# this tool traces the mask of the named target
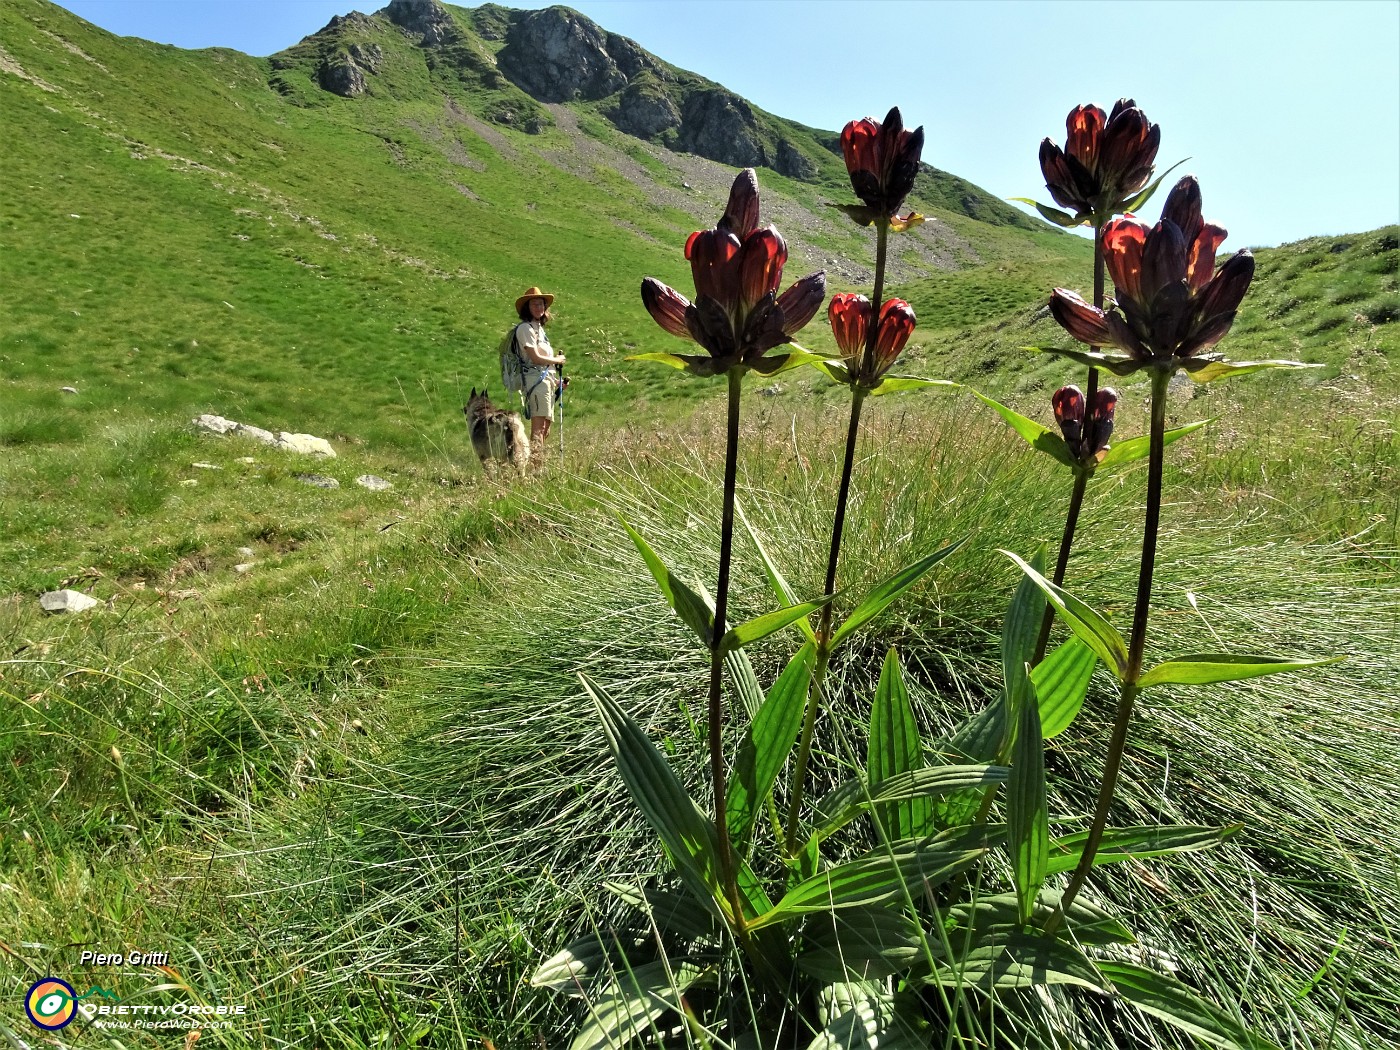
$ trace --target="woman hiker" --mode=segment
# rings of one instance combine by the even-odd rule
[[[559,378],[554,366],[566,364],[565,355],[556,355],[550,345],[545,327],[550,320],[549,308],[555,295],[542,292],[539,287],[533,286],[516,300],[516,309],[521,321],[515,332],[516,343],[523,363],[523,389],[526,415],[531,425],[530,441],[533,454],[541,456],[553,422],[554,407]]]

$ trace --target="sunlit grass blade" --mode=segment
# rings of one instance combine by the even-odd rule
[[[1161,684],[1198,685],[1242,680],[1290,671],[1326,666],[1341,661],[1342,657],[1308,660],[1229,654],[1206,653],[1182,656],[1163,661],[1145,672],[1139,681],[1140,688]]]
[[[795,594],[778,566],[769,553],[759,533],[749,521],[737,499],[735,509],[758,553],[766,575],[775,595],[783,606],[794,606],[798,604]],[[795,625],[802,631],[808,641],[816,642],[816,634],[810,622],[804,618],[796,621]]]
[[[1175,979],[1146,968],[1123,962],[1100,960],[1099,969],[1122,999],[1142,1011],[1163,1020],[1207,1045],[1224,1050],[1279,1050],[1276,1044],[1251,1032],[1232,1014],[1206,1000],[1193,990]]]
[[[1223,378],[1271,369],[1296,369],[1325,367],[1319,364],[1288,360],[1269,360],[1250,362],[1229,362],[1221,360],[1208,360],[1188,359],[1182,366],[1193,381],[1204,384]]]
[[[868,392],[868,396],[875,396],[937,387],[958,388],[961,384],[948,380],[923,379],[919,377],[886,375],[878,385]]]
[[[1024,927],[1022,903],[1016,893],[989,895],[954,905],[948,912],[949,921],[972,929],[979,939],[987,939],[997,930],[1007,933]],[[1065,920],[1076,942],[1082,944],[1114,944],[1133,943],[1135,938],[1131,931],[1118,919],[1103,909],[1086,901],[1080,895],[1071,905]],[[1030,921],[1039,925],[1058,908],[1061,895],[1047,888],[1037,897]]]
[[[1027,699],[1030,683],[1027,668],[1033,657],[1047,601],[1033,579],[1023,573],[1014,592],[1002,625],[1001,647],[1004,689],[1008,706],[1008,724],[1013,724]],[[1036,552],[1029,564],[1038,575],[1044,572],[1046,550],[1043,544]]]

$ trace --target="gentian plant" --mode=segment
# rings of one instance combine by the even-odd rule
[[[1107,216],[1149,178],[1158,133],[1129,102],[1108,118],[1087,106],[1072,114],[1069,150],[1043,152],[1052,193],[1071,219],[1099,224],[1118,298],[1108,310],[1057,289],[1054,315],[1091,349],[1054,351],[1125,376],[1146,369],[1153,380],[1150,434],[1111,445],[1117,393],[1065,386],[1051,400],[1060,433],[996,406],[1026,439],[1073,470],[1077,485],[1116,456],[1149,458],[1148,507],[1131,639],[1045,573],[1044,550],[1027,560],[1007,551],[1023,572],[1001,628],[1002,686],[993,701],[942,739],[923,740],[897,652],[885,654],[873,696],[827,695],[830,655],[961,544],[934,551],[872,587],[838,623],[838,562],[862,404],[866,396],[936,383],[890,373],[917,324],[910,304],[882,297],[888,234],[918,225],[918,213],[899,214],[918,171],[923,132],[904,130],[899,112],[847,124],[841,142],[858,204],[841,206],[857,223],[877,228],[874,295],[835,294],[827,310],[839,356],[824,360],[790,343],[824,298],[824,278],[817,273],[779,294],[786,248],[775,229],[759,226],[757,182],[751,170],[739,174],[720,222],[686,242],[697,294],[693,302],[652,278],[642,282],[642,303],[665,332],[700,344],[704,355],[641,354],[698,376],[726,375],[729,392],[718,584],[714,600],[676,574],[637,531],[624,524],[668,603],[709,654],[708,757],[714,816],[696,804],[666,757],[601,685],[581,675],[628,793],[657,838],[675,880],[604,884],[637,916],[630,924],[595,930],[541,964],[531,983],[580,997],[587,1006],[574,1050],[633,1045],[755,1048],[1050,1047],[1081,1044],[1064,1011],[1068,989],[1109,997],[1225,1050],[1269,1050],[1233,1013],[1130,957],[1133,933],[1099,903],[1079,899],[1093,866],[1204,848],[1239,830],[1192,827],[1109,828],[1107,823],[1134,698],[1156,684],[1198,685],[1308,667],[1324,661],[1216,654],[1187,655],[1142,668],[1166,445],[1165,414],[1166,382],[1181,368],[1203,381],[1274,364],[1229,365],[1202,356],[1224,336],[1248,282],[1245,260],[1211,271],[1224,231],[1203,222],[1194,179],[1178,184],[1157,227]],[[732,626],[727,619],[741,377],[809,363],[850,389],[852,406],[822,596],[800,603],[752,521],[747,524],[779,608]],[[1120,681],[1120,702],[1098,803],[1089,831],[1053,836],[1044,743],[1072,724],[1099,661]],[[865,758],[848,749],[847,779],[807,805],[813,727],[821,709],[869,710]],[[765,690],[744,648],[787,627],[800,631],[802,645]],[[1042,625],[1048,611],[1067,623],[1073,637],[1046,656]],[[722,685],[727,673],[738,710],[725,712]],[[732,761],[724,740],[727,720],[738,743]],[[780,775],[792,759],[785,800]]]

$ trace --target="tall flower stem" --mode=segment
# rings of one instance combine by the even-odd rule
[[[832,602],[827,602],[821,609],[816,635],[817,650],[794,771],[788,811],[786,846],[789,857],[796,857],[800,814],[817,715],[825,700],[825,685],[831,649]],[[844,460],[831,537],[823,594],[834,594],[862,406],[868,391],[857,384],[853,386]],[[889,227],[888,219],[877,220],[876,262],[872,300],[876,318],[880,308],[887,254]],[[867,374],[874,360],[878,328],[873,319],[868,326],[864,358],[860,363],[861,371]]]
[[[1116,787],[1142,668],[1159,530],[1162,487],[1167,386],[1172,373],[1167,368],[1156,368],[1152,373],[1149,473],[1144,530],[1134,617],[1129,644],[1128,661],[1095,812],[1080,860],[1062,897],[1060,905],[1045,926],[1047,935],[1055,931],[1085,882],[1102,839]]]
[[[1070,502],[1052,580],[1058,587],[1063,585],[1070,553],[1076,533],[1079,515],[1090,472],[1076,469]],[[1094,305],[1102,310],[1105,296],[1105,263],[1103,245],[1103,221],[1094,224]],[[1031,666],[1038,665],[1045,657],[1054,618],[1054,609],[1047,602]],[[1085,407],[1093,405],[1098,387],[1098,370],[1091,366],[1088,370]],[[1090,346],[1091,352],[1098,348]]]
[[[725,633],[733,532],[741,394],[743,369],[735,367],[728,371],[728,400],[725,468],[723,490],[719,571],[715,601],[715,615],[710,647],[711,667],[708,706],[708,739],[715,806],[715,823],[720,855],[721,873],[733,912],[735,925],[742,936],[744,919],[726,813],[727,780],[722,736],[723,722],[722,686],[723,676],[722,640]]]

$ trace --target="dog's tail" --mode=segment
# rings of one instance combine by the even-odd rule
[[[527,470],[531,456],[530,442],[521,417],[515,413],[511,413],[508,418],[508,423],[510,430],[509,450],[512,463],[522,474]]]

